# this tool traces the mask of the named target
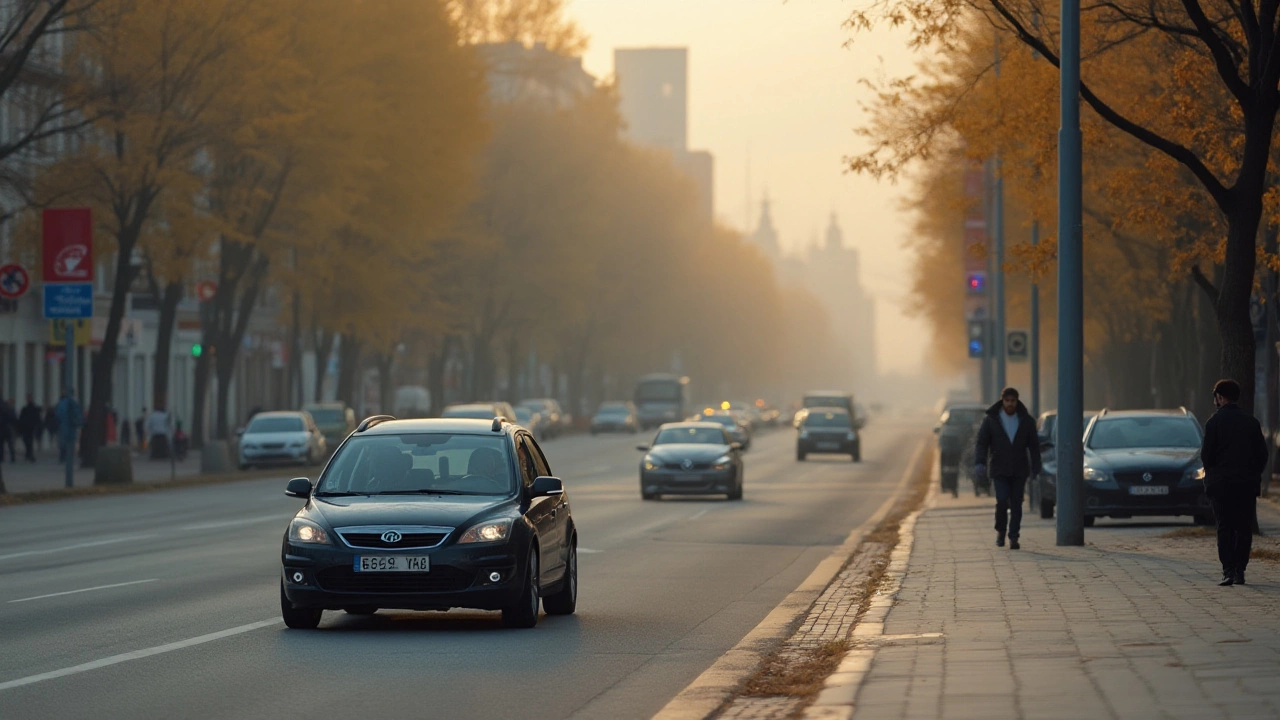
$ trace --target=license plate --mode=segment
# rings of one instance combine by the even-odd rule
[[[354,560],[354,572],[429,572],[429,556],[356,556]]]
[[[839,442],[820,442],[816,444],[817,448],[821,450],[833,450],[839,448]]]
[[[1129,493],[1132,495],[1169,495],[1169,486],[1129,486]]]

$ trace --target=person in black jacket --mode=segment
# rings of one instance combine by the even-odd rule
[[[1041,471],[1039,441],[1035,421],[1020,401],[1018,391],[1010,386],[1002,391],[1002,401],[991,406],[981,424],[977,436],[975,450],[976,473],[980,476],[986,472],[995,489],[997,501],[995,520],[997,535],[996,545],[1003,547],[1007,531],[1011,549],[1018,550],[1024,492],[1028,477]]]
[[[1216,519],[1219,558],[1223,569],[1222,586],[1245,583],[1245,571],[1250,556],[1257,498],[1261,491],[1261,476],[1268,461],[1268,447],[1258,421],[1237,406],[1241,391],[1239,384],[1232,379],[1218,381],[1213,390],[1213,401],[1218,410],[1206,423],[1201,455],[1205,471],[1205,493],[1212,503]]]
[[[33,396],[28,394],[27,403],[22,409],[18,417],[17,426],[24,443],[25,459],[31,462],[36,462],[34,447],[38,431],[42,429],[43,423],[40,407],[35,404]]]

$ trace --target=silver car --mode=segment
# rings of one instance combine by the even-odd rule
[[[327,446],[324,436],[318,429],[309,413],[301,411],[261,412],[253,416],[247,427],[240,433],[239,446],[239,465],[241,469],[247,469],[256,465],[269,465],[288,464],[313,465],[327,456]]]

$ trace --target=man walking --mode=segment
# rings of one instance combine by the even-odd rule
[[[1039,444],[1035,421],[1019,398],[1018,391],[1011,387],[1002,390],[1001,401],[990,407],[978,431],[975,450],[976,471],[979,476],[987,472],[995,491],[997,500],[995,523],[997,534],[996,546],[1005,546],[1006,531],[1013,551],[1020,548],[1019,541],[1023,499],[1027,479],[1033,473],[1038,474],[1041,470]]]
[[[35,442],[38,435],[43,426],[43,420],[39,406],[34,403],[33,395],[28,394],[27,403],[22,409],[18,417],[18,429],[24,443],[25,459],[35,463],[36,459],[34,452]]]
[[[1223,569],[1222,586],[1245,583],[1245,570],[1250,556],[1257,497],[1261,489],[1261,476],[1267,463],[1268,449],[1258,421],[1237,406],[1241,391],[1239,383],[1225,378],[1214,385],[1213,401],[1218,410],[1206,423],[1201,455],[1205,470],[1205,495],[1211,499],[1216,519],[1219,558]]]

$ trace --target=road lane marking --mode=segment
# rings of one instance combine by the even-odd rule
[[[0,561],[36,555],[48,554],[70,550],[101,546],[158,537],[156,533],[130,536],[111,539],[36,550],[0,555]]]
[[[689,521],[696,520],[702,517],[708,513],[710,509],[704,509],[699,512],[688,518]]]
[[[243,519],[201,523],[183,526],[178,529],[186,531],[217,529],[273,521],[282,522],[290,517],[289,515],[275,514]]]
[[[576,549],[578,553],[583,554],[597,554],[603,552],[603,551],[585,548],[580,548]]]
[[[18,603],[49,598],[69,595],[99,590],[129,586],[154,582],[159,580],[156,578],[148,579],[98,586],[69,591],[53,593],[8,601],[8,603]]]
[[[74,675],[122,663],[145,658],[211,642],[279,624],[281,620],[277,618],[248,624],[167,644],[111,656],[78,665],[0,683],[0,692],[45,681]]]

